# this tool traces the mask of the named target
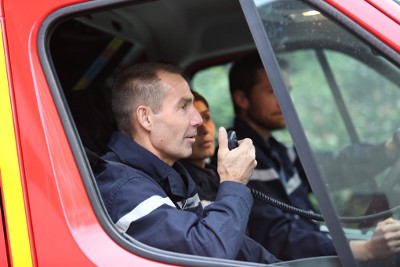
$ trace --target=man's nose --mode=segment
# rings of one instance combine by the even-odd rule
[[[274,104],[280,109],[279,103],[275,95],[275,93],[273,97],[274,101]]]

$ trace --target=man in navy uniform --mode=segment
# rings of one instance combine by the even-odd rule
[[[227,148],[227,135],[224,127],[219,130],[218,172],[221,182],[214,202],[203,209],[200,203],[195,184],[188,173],[177,161],[190,156],[197,131],[197,127],[203,123],[199,113],[193,105],[193,97],[188,84],[177,67],[170,65],[155,63],[144,63],[130,66],[117,77],[112,93],[112,108],[119,131],[113,134],[109,143],[110,151],[102,158],[108,161],[104,170],[95,176],[107,210],[119,232],[125,233],[146,244],[158,248],[176,252],[227,259],[233,259],[267,263],[279,261],[259,244],[245,235],[249,215],[253,202],[251,192],[246,186],[249,178],[256,165],[254,145],[250,139],[241,140],[239,147],[231,151]]]

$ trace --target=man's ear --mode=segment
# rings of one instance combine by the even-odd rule
[[[240,90],[237,90],[233,92],[233,100],[234,102],[239,108],[244,110],[248,108],[249,102],[247,97],[244,92]]]
[[[151,129],[152,125],[152,121],[151,117],[153,113],[149,106],[141,106],[137,107],[136,113],[137,119],[139,123],[144,129],[149,130]]]

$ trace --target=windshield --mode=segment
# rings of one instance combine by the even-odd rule
[[[315,160],[321,173],[319,179],[323,179],[329,198],[333,205],[337,216],[342,217],[341,226],[349,239],[368,239],[377,223],[389,217],[399,219],[398,207],[400,202],[400,152],[397,130],[400,125],[400,117],[398,113],[400,106],[400,72],[398,67],[393,64],[372,47],[313,8],[299,1],[287,0],[274,1],[264,0],[254,0],[256,6],[282,72],[288,76],[286,85]],[[393,263],[392,259],[386,259],[386,263]],[[308,159],[300,158],[303,162]]]

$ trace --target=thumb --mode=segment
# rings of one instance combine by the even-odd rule
[[[219,148],[218,152],[228,150],[228,143],[227,132],[225,128],[224,127],[220,127],[219,130],[218,140],[219,144]]]

